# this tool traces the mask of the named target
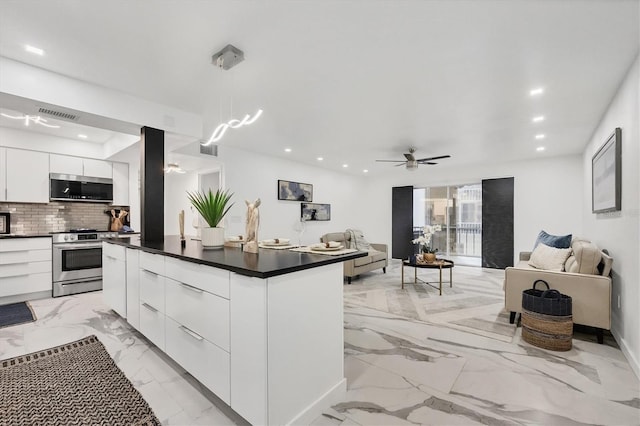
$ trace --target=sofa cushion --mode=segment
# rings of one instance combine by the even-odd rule
[[[528,264],[538,269],[558,271],[563,271],[565,262],[571,253],[571,248],[559,248],[551,247],[543,243],[539,243],[531,255],[531,257]]]
[[[557,236],[546,233],[544,230],[541,230],[537,237],[536,241],[534,245],[534,249],[539,245],[537,244],[543,243],[548,246],[551,247],[562,249],[570,248],[572,241],[572,235],[570,234],[562,236]]]
[[[367,265],[371,263],[372,263],[372,256],[365,256],[367,257],[362,257],[354,259],[354,266],[357,267]]]
[[[598,247],[594,243],[581,239],[575,239],[572,244],[573,255],[567,260],[565,267],[567,272],[590,274],[599,274],[598,265],[602,258],[602,254]]]
[[[386,253],[376,250],[373,249],[369,250],[369,255],[372,259],[371,260],[372,263],[375,262],[382,260],[385,260],[386,256]]]

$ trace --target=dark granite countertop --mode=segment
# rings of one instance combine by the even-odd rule
[[[345,261],[366,256],[366,252],[357,252],[336,256],[295,252],[288,250],[260,249],[258,254],[242,252],[241,248],[203,249],[200,242],[186,237],[186,247],[182,250],[178,236],[166,236],[163,242],[141,242],[139,237],[108,239],[107,242],[145,251],[151,253],[164,255],[182,260],[199,264],[203,264],[262,279]]]
[[[4,239],[23,238],[39,238],[46,237],[50,238],[53,236],[50,234],[0,234],[0,239]]]

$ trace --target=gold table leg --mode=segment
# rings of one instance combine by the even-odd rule
[[[439,272],[439,294],[441,297],[442,293],[442,268],[440,265]]]
[[[404,262],[402,262],[401,273],[401,288],[404,289]]]

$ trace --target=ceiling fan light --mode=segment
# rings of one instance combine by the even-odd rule
[[[416,170],[418,167],[418,162],[417,160],[413,160],[411,161],[407,161],[406,164],[406,169],[409,170]]]

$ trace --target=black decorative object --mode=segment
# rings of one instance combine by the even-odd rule
[[[522,308],[529,311],[541,314],[557,316],[565,316],[572,315],[572,297],[562,294],[558,291],[550,288],[546,281],[540,279],[535,281],[532,288],[523,291],[522,298]],[[539,290],[536,288],[538,283],[546,285],[546,290]]]
[[[294,182],[283,180],[278,180],[278,200],[300,201],[313,202],[313,185],[304,183]]]
[[[301,220],[306,221],[329,221],[331,218],[331,213],[330,204],[306,203],[301,203]]]
[[[600,148],[592,158],[592,213],[602,213],[621,210],[621,181],[622,150],[621,132],[621,128],[616,128],[614,132]]]
[[[503,269],[514,264],[514,177],[482,180],[482,267],[489,268]]]
[[[406,259],[414,253],[416,246],[410,242],[414,239],[413,232],[413,194],[414,190],[413,186],[405,186],[401,187],[392,187],[392,258],[397,259]]]

